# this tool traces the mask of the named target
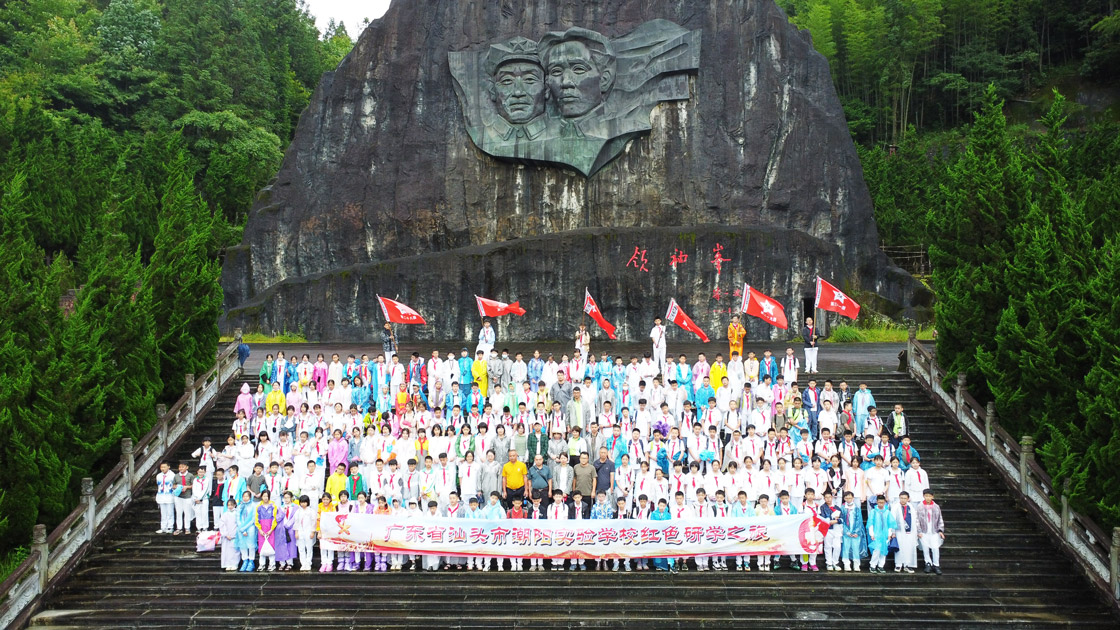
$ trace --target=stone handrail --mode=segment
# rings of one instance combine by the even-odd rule
[[[224,387],[241,373],[237,349],[241,341],[241,331],[236,329],[233,341],[218,356],[213,368],[197,380],[191,375],[186,375],[184,395],[169,410],[163,405],[157,405],[157,423],[135,446],[130,438],[122,439],[121,460],[95,487],[91,478],[82,479],[80,504],[47,536],[45,524],[34,525],[30,555],[0,585],[0,628],[14,628],[24,626],[42,601],[42,596],[62,581],[90,549],[94,540],[108,529],[143,489],[164,459],[188,433],[198,418],[215,403]]]
[[[947,374],[938,366],[935,355],[916,339],[916,329],[911,326],[907,350],[908,372],[931,396],[936,404],[946,412],[967,438],[977,446],[1007,483],[1017,490],[1022,502],[1062,545],[1064,551],[1075,560],[1093,584],[1099,588],[1113,607],[1120,607],[1120,527],[1114,528],[1110,538],[1095,522],[1071,509],[1067,499],[1069,480],[1057,489],[1051,478],[1034,459],[1034,439],[1024,435],[1019,443],[997,423],[993,402],[983,406],[968,393],[965,375],[958,375],[955,386],[950,392],[941,385]]]

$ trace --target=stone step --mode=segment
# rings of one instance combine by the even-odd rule
[[[288,611],[267,600],[247,610],[253,610],[237,627],[260,629],[338,629],[341,623],[382,628],[427,628],[444,627],[490,629],[498,627],[567,628],[616,628],[621,626],[659,629],[680,628],[741,628],[745,625],[754,628],[820,628],[822,623],[857,622],[862,627],[884,624],[904,623],[908,625],[952,628],[984,626],[989,627],[1038,628],[1070,627],[1083,628],[1115,628],[1099,610],[1058,615],[1044,609],[1012,612],[996,604],[986,609],[946,606],[932,603],[915,610],[912,606],[895,610],[880,601],[864,607],[846,603],[824,607],[803,607],[795,609],[782,605],[765,606],[755,603],[741,608],[722,605],[667,614],[656,605],[637,610],[610,604],[596,610],[580,602],[561,599],[556,606],[546,609],[493,605],[478,611],[459,611],[460,602],[454,600],[453,617],[432,608],[429,602],[419,602],[410,610],[395,613],[374,608],[353,610],[348,606],[342,610],[320,606],[316,610]],[[228,610],[183,611],[181,606],[178,611],[154,611],[138,619],[127,609],[94,613],[83,611],[57,611],[51,616],[38,615],[31,623],[34,627],[58,630],[65,628],[203,628],[226,627],[230,619]]]

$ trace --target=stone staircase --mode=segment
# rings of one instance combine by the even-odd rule
[[[890,624],[960,628],[977,626],[1118,628],[1120,620],[1012,498],[1010,491],[989,471],[977,452],[963,440],[912,380],[900,373],[843,375],[850,382],[866,379],[882,409],[902,402],[911,421],[912,434],[944,511],[948,536],[942,555],[943,576],[894,574],[882,575],[819,572],[685,573],[457,573],[227,573],[220,570],[218,553],[195,554],[193,537],[157,535],[158,514],[151,490],[137,501],[30,622],[32,627],[57,630],[84,628],[420,628],[569,627],[724,628],[740,627],[815,628],[846,622],[865,627]],[[239,383],[234,383],[176,456],[185,459],[204,434],[222,442]]]

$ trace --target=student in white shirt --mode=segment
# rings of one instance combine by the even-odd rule
[[[923,496],[925,491],[930,487],[929,477],[927,472],[921,468],[921,459],[915,458],[911,461],[911,467],[906,473],[906,481],[905,488],[911,497],[916,497]]]
[[[909,504],[909,493],[903,490],[891,508],[896,527],[894,531],[896,540],[899,547],[894,556],[895,572],[913,573],[917,565],[917,559],[916,552],[918,539],[917,532],[917,515],[914,510],[915,506]]]
[[[674,502],[669,511],[671,515],[672,520],[689,519],[696,517],[692,506],[686,502],[684,492],[678,491],[674,493]],[[684,559],[680,559],[675,562],[671,559],[669,559],[671,569],[676,565],[680,571],[687,571],[687,565]]]
[[[299,503],[300,507],[295,516],[293,530],[296,542],[301,571],[308,572],[312,570],[312,564],[313,550],[318,522],[318,513],[317,504],[312,504],[308,495],[300,495]]]
[[[196,475],[192,483],[191,496],[192,505],[197,531],[210,530],[210,508],[209,501],[210,479],[207,475],[209,469],[204,466],[200,465]]]
[[[906,473],[899,466],[899,459],[896,457],[891,457],[890,464],[888,471],[888,483],[886,496],[888,503],[892,507],[897,504],[901,493],[905,492],[906,478]]]
[[[883,458],[879,455],[875,455],[873,459],[874,466],[866,470],[864,474],[864,478],[865,500],[873,502],[876,496],[885,495],[887,491],[889,480],[889,474],[886,468],[883,467]]]
[[[552,501],[547,510],[547,520],[557,521],[568,519],[568,507],[565,503],[564,498],[564,493],[559,488],[553,491]],[[553,571],[563,571],[564,560],[560,559],[550,560]],[[573,571],[575,564],[575,560],[571,560]]]
[[[696,502],[691,506],[693,518],[702,519],[706,519],[710,514],[711,503],[707,501],[707,494],[705,489],[701,487],[696,490]],[[709,565],[716,559],[703,555],[694,556],[694,561],[698,571],[705,571],[709,570]],[[713,564],[712,569],[719,567]]]
[[[156,476],[156,482],[157,488],[156,501],[160,511],[160,526],[156,533],[164,534],[173,532],[175,525],[175,511],[173,490],[175,483],[175,475],[171,472],[169,463],[163,461],[160,465],[160,471]]]

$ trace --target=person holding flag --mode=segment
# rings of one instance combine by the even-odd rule
[[[581,355],[586,357],[590,355],[590,334],[585,323],[581,322],[579,328],[575,334],[575,350],[581,353]]]
[[[743,347],[743,342],[747,333],[744,327],[740,322],[739,315],[733,315],[730,324],[728,325],[727,332],[729,347],[729,357],[733,357],[737,353],[742,357]]]
[[[666,374],[666,328],[660,317],[654,319],[654,325],[651,330],[649,336],[652,342],[653,358],[653,363],[657,366],[658,374]],[[676,304],[674,300],[669,307],[671,312],[674,308]]]
[[[812,317],[807,317],[802,332],[802,337],[804,341],[805,373],[812,374],[818,373],[817,366],[818,341],[819,337]]]
[[[476,346],[476,355],[481,354],[484,359],[488,357],[496,342],[496,336],[495,331],[488,320],[483,320],[478,336],[478,342]]]

